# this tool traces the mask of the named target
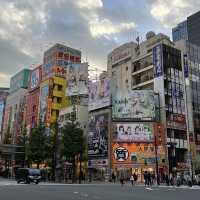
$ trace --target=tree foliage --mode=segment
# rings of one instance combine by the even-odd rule
[[[39,164],[44,161],[47,157],[48,153],[48,148],[47,143],[48,143],[46,134],[45,133],[45,129],[44,125],[40,122],[38,126],[32,129],[29,137],[28,150],[28,160],[32,162],[37,163],[38,168],[39,166]]]

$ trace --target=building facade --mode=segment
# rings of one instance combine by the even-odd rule
[[[146,36],[146,41],[139,44],[132,43],[132,55],[128,58],[122,59],[117,62],[112,62],[113,58],[116,53],[114,49],[108,56],[108,71],[111,78],[112,98],[112,119],[113,123],[112,160],[112,168],[117,174],[124,173],[128,175],[136,171],[141,181],[143,172],[147,170],[151,171],[155,173],[156,169],[155,153],[155,142],[160,144],[156,146],[159,150],[158,159],[159,173],[162,174],[175,170],[181,170],[186,167],[187,161],[187,139],[185,115],[185,107],[183,95],[184,90],[182,73],[181,56],[181,52],[174,48],[174,44],[170,40],[168,36],[161,34],[156,34],[149,32]],[[125,136],[116,140],[116,135],[120,135],[121,132],[129,132],[137,129],[143,136],[140,138],[134,137],[127,139]],[[137,99],[144,107],[136,108],[134,101]],[[121,47],[121,52],[128,51],[123,49],[127,45],[123,45],[115,50],[118,52]],[[148,109],[145,110],[145,103],[148,98]],[[156,119],[154,114],[161,116]],[[132,131],[131,136],[137,133]],[[144,110],[143,114],[139,111]]]
[[[200,31],[200,11],[196,13],[188,17],[187,16],[187,20],[178,24],[175,28],[172,29],[172,33],[173,41],[176,42],[180,40],[187,40],[193,44],[197,44],[195,45],[200,46],[200,37],[199,39]]]
[[[41,65],[32,70],[29,77],[29,79],[28,92],[26,98],[25,119],[25,123],[29,134],[30,130],[36,126],[38,122],[39,118],[39,112],[38,114],[39,109],[39,105],[40,89],[40,85],[42,78],[42,67]]]
[[[5,107],[6,103],[6,99],[9,93],[9,88],[0,88],[0,145],[2,142],[3,126],[4,121]]]
[[[30,70],[28,69],[24,69],[18,73],[11,78],[10,85],[9,95],[7,97],[5,109],[4,121],[3,126],[3,134],[2,141],[5,143],[16,143],[17,139],[17,138],[20,134],[22,130],[22,127],[24,123],[25,103],[25,98],[27,94],[28,82]]]

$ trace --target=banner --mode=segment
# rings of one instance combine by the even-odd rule
[[[108,78],[104,78],[104,79],[99,80],[101,81],[91,82],[89,85],[89,103],[88,107],[89,111],[105,107],[110,105],[110,82]]]
[[[115,121],[115,119],[128,120],[128,119],[135,120],[152,121],[155,117],[155,107],[154,92],[151,90],[136,90],[128,91],[116,90],[118,89],[112,91],[112,103],[113,101],[112,108],[112,116]]]
[[[70,64],[67,68],[67,75],[68,87],[66,91],[66,96],[84,95],[87,95],[88,93],[88,63],[83,63],[81,64]]]
[[[153,141],[153,128],[151,124],[145,123],[118,123],[114,125],[113,141],[116,142],[149,142]]]
[[[125,143],[120,144],[118,143],[113,143],[112,148],[112,163],[115,164],[126,164],[124,165],[131,164],[140,164],[144,165],[145,164],[155,164],[156,160],[155,153],[155,148],[153,143],[138,143],[140,144],[132,143],[133,144]],[[161,164],[165,158],[165,150],[163,146],[158,146],[158,162]]]
[[[31,72],[30,81],[30,89],[32,90],[38,87],[40,83],[40,68],[39,67],[37,68]]]
[[[49,91],[49,86],[47,85],[45,85],[41,87],[40,100],[40,118],[42,123],[45,123],[47,118],[47,110],[48,106],[47,103]]]
[[[100,114],[92,116],[91,116],[89,120],[88,131],[88,154],[89,158],[93,157],[98,158],[103,158],[107,157],[108,153],[108,121],[109,117],[108,113],[102,113],[104,114]]]
[[[160,44],[156,46],[153,49],[153,58],[154,74],[154,78],[158,77],[163,75],[163,51],[162,53],[163,49],[162,44]]]

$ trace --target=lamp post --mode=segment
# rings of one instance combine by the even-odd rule
[[[155,150],[155,154],[156,168],[156,175],[157,179],[156,177],[157,183],[157,185],[160,185],[159,172],[158,160],[158,156],[157,151],[158,150],[157,143],[157,138],[155,134],[154,138]]]

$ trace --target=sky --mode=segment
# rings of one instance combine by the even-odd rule
[[[41,0],[0,0],[0,87],[8,87],[9,83],[10,77],[19,71],[23,68],[32,68],[42,63],[43,52],[56,43],[61,43],[73,47],[82,51],[82,61],[88,61],[90,66],[99,68],[106,71],[108,53],[118,46],[126,42],[133,40],[139,35],[143,41],[145,38],[145,33],[152,30],[156,33],[165,33],[171,37],[171,29],[178,23],[186,19],[186,17],[200,10],[200,0]]]

